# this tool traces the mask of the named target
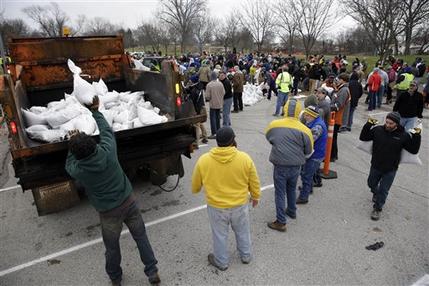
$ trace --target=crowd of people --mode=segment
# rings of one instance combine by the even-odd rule
[[[369,67],[357,59],[353,62],[350,70],[345,56],[339,55],[328,61],[322,56],[312,56],[306,64],[293,57],[278,57],[229,54],[225,57],[204,55],[200,58],[183,57],[178,61],[184,78],[187,97],[192,101],[197,113],[203,114],[208,101],[211,135],[208,136],[203,123],[197,124],[197,140],[207,143],[208,139],[216,139],[217,146],[201,156],[196,163],[192,176],[192,193],[199,193],[204,187],[213,243],[213,252],[208,255],[208,262],[221,271],[227,270],[229,265],[228,244],[228,233],[230,225],[236,236],[237,247],[242,263],[247,264],[252,260],[252,253],[248,204],[249,198],[253,207],[258,205],[260,197],[260,183],[256,166],[249,155],[239,150],[232,126],[230,112],[243,112],[242,93],[244,83],[264,85],[267,99],[277,96],[273,116],[277,117],[266,127],[265,136],[271,147],[269,161],[273,164],[274,196],[276,218],[266,224],[271,229],[285,233],[288,219],[296,219],[296,204],[307,204],[314,187],[321,187],[320,166],[324,160],[334,161],[338,159],[338,133],[351,131],[353,124],[353,115],[365,88],[368,90],[368,111],[381,106],[384,93],[388,93],[385,104],[390,104],[389,89],[396,90],[396,100],[383,125],[379,125],[375,119],[369,118],[360,133],[360,141],[373,141],[371,167],[367,182],[373,197],[371,219],[378,220],[399,166],[402,149],[414,154],[419,152],[421,140],[420,129],[415,126],[418,117],[422,117],[424,97],[418,92],[419,76],[413,74],[414,65],[410,68],[398,59],[384,71],[384,65],[380,63],[366,76]],[[147,237],[143,221],[132,192],[131,184],[119,164],[113,132],[98,109],[99,100],[95,97],[92,105],[88,107],[92,112],[100,131],[100,143],[96,143],[92,137],[76,132],[71,134],[66,169],[71,176],[82,183],[92,204],[100,214],[103,241],[106,249],[106,271],[113,283],[119,286],[122,279],[121,256],[119,240],[123,222],[127,225],[136,243],[150,283],[159,285],[160,281],[155,255]],[[334,124],[334,129],[331,155],[327,154],[328,127]],[[299,89],[308,92],[303,103],[297,96]],[[421,69],[421,65],[415,64],[415,70]],[[297,186],[301,176],[302,186]]]

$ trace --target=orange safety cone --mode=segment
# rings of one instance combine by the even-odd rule
[[[323,169],[321,171],[323,172],[319,175],[324,179],[336,179],[337,177],[337,172],[329,169],[331,153],[332,149],[335,120],[335,112],[331,112],[328,129],[328,135],[324,165]]]

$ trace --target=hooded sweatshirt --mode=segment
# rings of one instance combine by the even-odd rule
[[[66,162],[66,170],[70,176],[77,180],[84,186],[90,202],[99,212],[103,212],[111,210],[121,205],[132,193],[132,187],[130,182],[123,171],[118,161],[116,144],[113,132],[103,116],[100,112],[96,111],[93,115],[100,131],[100,141],[92,155],[78,161],[69,150]]]
[[[266,138],[272,146],[269,160],[275,165],[290,166],[301,166],[305,164],[306,158],[310,156],[313,151],[313,137],[310,129],[300,122],[298,118],[302,108],[300,102],[291,98],[285,103],[284,110],[285,117],[282,119],[272,121],[266,130]]]
[[[252,199],[257,200],[260,198],[260,183],[256,168],[250,156],[244,152],[237,150],[237,147],[216,147],[211,149],[209,153],[202,155],[197,162],[192,177],[192,193],[199,193],[203,185],[204,187],[206,196],[207,204],[215,208],[232,208],[244,205],[249,202],[249,192]]]

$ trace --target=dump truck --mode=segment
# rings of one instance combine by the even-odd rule
[[[73,93],[73,76],[67,65],[67,60],[71,59],[79,66],[89,82],[102,78],[110,90],[123,91],[144,91],[144,97],[169,118],[168,122],[115,132],[119,160],[123,169],[129,177],[140,175],[150,180],[154,185],[163,185],[169,176],[177,176],[177,180],[184,175],[182,155],[190,158],[195,147],[194,143],[196,138],[195,123],[206,121],[206,115],[197,115],[191,102],[186,100],[181,82],[181,76],[174,61],[163,60],[160,72],[142,71],[133,69],[131,61],[124,49],[122,36],[100,36],[96,37],[30,38],[11,39],[8,44],[9,51],[12,61],[9,66],[10,74],[0,76],[0,103],[3,107],[9,132],[9,142],[15,176],[23,191],[32,190],[38,213],[42,215],[62,210],[77,204],[80,200],[78,182],[74,182],[65,170],[65,163],[69,142],[43,143],[31,140],[26,133],[24,120],[20,110],[34,106],[45,106],[50,102],[63,99],[65,93]]]

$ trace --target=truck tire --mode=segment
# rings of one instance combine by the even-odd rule
[[[58,183],[41,187],[39,188],[32,189],[32,191],[35,203],[39,216],[42,216],[48,214],[53,213],[70,208],[78,204],[80,200],[78,193],[73,181],[65,181],[67,182]]]

